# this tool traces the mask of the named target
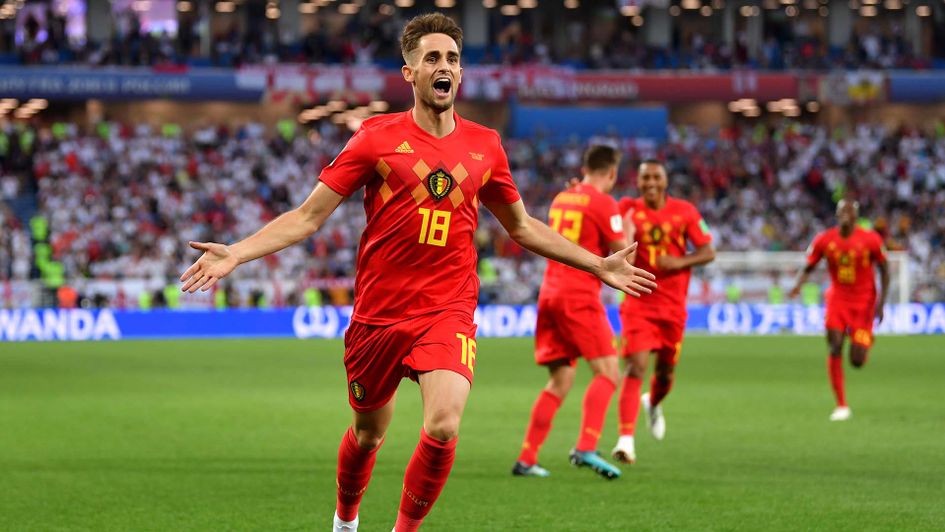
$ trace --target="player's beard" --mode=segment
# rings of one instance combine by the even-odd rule
[[[431,84],[425,91],[421,91],[420,95],[420,99],[423,105],[438,113],[449,111],[454,105],[456,94],[455,90],[452,90],[448,99],[444,101],[436,98],[434,91]]]

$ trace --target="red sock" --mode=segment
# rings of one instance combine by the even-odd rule
[[[584,396],[581,429],[576,447],[577,451],[592,451],[596,450],[611,399],[616,389],[616,385],[609,379],[601,375],[597,375],[591,381]]]
[[[624,380],[619,399],[619,420],[618,429],[621,436],[626,435],[633,436],[635,431],[635,426],[640,407],[640,392],[642,385],[642,379],[627,376]]]
[[[547,390],[542,390],[534,404],[520,455],[518,461],[530,466],[536,464],[538,453],[551,428],[554,417],[562,402],[561,398]]]
[[[336,481],[337,489],[337,500],[336,511],[340,519],[347,521],[352,521],[357,517],[359,505],[369,482],[375,462],[378,447],[371,450],[362,449],[358,444],[352,428],[349,428],[342,439],[338,456],[338,465]]]
[[[658,379],[654,373],[650,383],[650,403],[652,407],[659,405],[663,399],[667,396],[671,389],[673,384],[673,377],[671,376],[664,380]]]
[[[844,383],[843,360],[841,356],[828,356],[828,372],[832,388],[836,399],[837,407],[847,406],[845,398]]]
[[[395,528],[396,532],[409,532],[416,531],[440,494],[447,480],[454,461],[457,438],[446,441],[440,441],[429,436],[425,431],[421,429],[420,440],[406,470],[401,501]]]

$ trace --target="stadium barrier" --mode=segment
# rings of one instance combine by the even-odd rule
[[[65,341],[216,338],[341,338],[350,321],[352,307],[299,307],[286,309],[178,310],[131,311],[106,309],[0,309],[0,341]],[[689,333],[752,335],[788,334],[823,334],[823,306],[747,304],[716,304],[708,306],[690,306],[687,327]],[[923,304],[888,304],[885,321],[877,328],[877,334],[945,334],[945,303]],[[536,306],[489,305],[480,307],[476,314],[479,337],[527,337],[535,334]],[[608,313],[615,330],[619,330],[618,307],[610,307]]]

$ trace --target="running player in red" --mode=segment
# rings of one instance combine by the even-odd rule
[[[366,120],[339,155],[321,172],[320,181],[301,206],[278,217],[253,235],[235,244],[190,243],[204,254],[181,276],[184,291],[206,290],[240,264],[283,249],[312,235],[345,198],[363,187],[367,222],[358,250],[354,313],[344,341],[349,402],[354,412],[353,425],[345,431],[338,454],[337,501],[333,527],[337,531],[357,530],[359,505],[371,477],[376,455],[393,416],[395,391],[403,377],[418,380],[423,403],[423,424],[418,445],[406,469],[395,531],[416,531],[443,489],[453,463],[461,416],[470,390],[477,354],[473,315],[478,296],[477,259],[473,241],[480,201],[493,213],[515,241],[527,249],[596,275],[603,281],[630,294],[650,293],[654,277],[629,263],[633,245],[605,259],[582,249],[526,213],[512,178],[497,132],[464,120],[454,113],[454,100],[461,81],[460,53],[463,33],[451,19],[438,13],[415,17],[405,27],[401,41],[404,79],[413,87],[415,105],[411,110]]]
[[[537,363],[548,368],[549,380],[534,404],[520,455],[512,470],[513,475],[547,477],[550,473],[538,464],[538,453],[550,430],[555,414],[573,385],[578,357],[586,358],[594,375],[584,395],[582,420],[578,441],[570,456],[572,464],[590,468],[605,478],[612,479],[620,476],[620,470],[600,457],[596,451],[609,404],[619,380],[619,366],[613,341],[614,336],[600,297],[601,282],[592,275],[549,260],[538,300],[535,356]],[[549,224],[560,234],[595,254],[604,255],[621,250],[627,246],[616,201],[609,194],[615,185],[620,155],[613,147],[595,144],[585,152],[582,171],[583,181],[554,197],[549,212]]]
[[[695,206],[686,201],[667,196],[668,178],[664,164],[655,160],[646,160],[639,167],[637,183],[641,198],[622,198],[619,204],[628,238],[639,243],[636,265],[659,273],[661,290],[640,298],[626,298],[620,308],[623,345],[622,354],[626,361],[626,372],[618,402],[619,438],[612,455],[617,460],[632,465],[636,460],[634,437],[636,423],[641,403],[647,415],[650,432],[659,441],[665,436],[665,421],[660,404],[670,391],[674,381],[674,372],[680,353],[687,316],[686,302],[692,267],[706,264],[714,260],[715,254],[708,228]],[[649,391],[641,397],[640,392],[651,352],[657,357]]]
[[[849,353],[851,365],[857,369],[864,365],[873,342],[873,329],[874,319],[881,323],[889,282],[889,276],[885,250],[881,238],[876,232],[856,227],[859,207],[856,201],[841,200],[837,207],[838,226],[818,233],[808,251],[807,265],[800,271],[795,285],[790,292],[792,298],[798,295],[802,286],[822,258],[826,258],[831,281],[826,297],[825,329],[829,348],[828,373],[837,404],[830,417],[830,421],[845,421],[853,415],[846,401],[842,354],[845,337],[849,335],[851,342]],[[881,288],[878,298],[875,282],[874,266],[879,269]]]

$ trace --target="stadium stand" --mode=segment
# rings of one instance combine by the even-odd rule
[[[2,160],[0,219],[0,280],[39,277],[30,237],[32,212],[48,222],[51,259],[61,262],[65,279],[174,278],[190,258],[181,241],[211,239],[230,242],[249,233],[279,213],[299,204],[310,190],[319,171],[344,145],[348,131],[325,121],[310,135],[269,132],[255,123],[236,129],[207,127],[186,135],[171,126],[156,130],[144,125],[101,124],[93,131],[84,131],[74,124],[58,124],[52,128],[8,130],[0,140],[0,146],[9,146]],[[615,138],[598,140],[619,144],[626,154],[616,195],[635,194],[633,162],[653,154],[668,162],[672,193],[696,203],[707,218],[721,251],[762,250],[802,250],[816,233],[831,223],[834,202],[841,197],[857,197],[891,250],[909,250],[916,268],[915,299],[932,301],[945,296],[945,124],[929,132],[912,129],[887,130],[877,125],[835,130],[785,119],[777,126],[734,127],[704,134],[690,127],[672,126],[666,143],[645,149]],[[364,218],[359,201],[349,201],[313,239],[267,260],[244,265],[238,279],[292,278],[349,280],[353,275],[353,259]],[[579,173],[581,142],[554,144],[537,139],[513,139],[506,142],[513,174],[532,213],[542,217],[553,195]],[[544,263],[511,243],[492,218],[484,214],[478,239],[483,271],[484,300],[517,303],[534,300]]]

